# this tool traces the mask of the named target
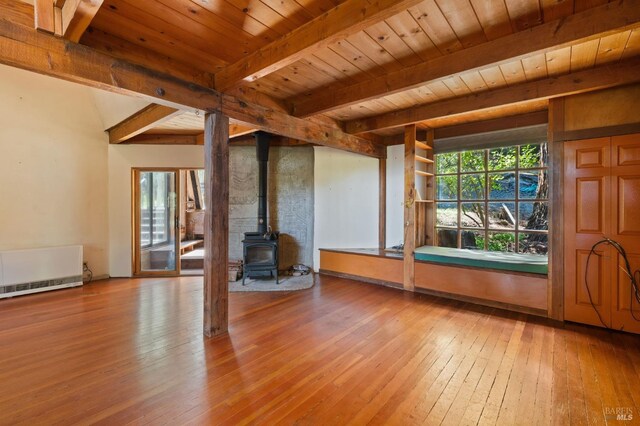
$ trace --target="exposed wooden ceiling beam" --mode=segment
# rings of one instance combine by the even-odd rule
[[[424,62],[414,66],[334,90],[321,89],[294,104],[292,113],[300,118],[355,104],[368,100],[422,86],[427,83],[445,78],[455,74],[501,64],[522,58],[528,55],[543,53],[576,43],[599,38],[612,33],[640,26],[640,8],[637,0],[623,0],[603,5],[559,20],[547,23],[497,39]]]
[[[139,144],[162,145],[199,145],[198,140],[198,135],[170,134],[141,134],[127,140],[124,144]]]
[[[440,117],[448,116],[505,105],[563,96],[627,84],[640,81],[640,57],[615,64],[603,66],[558,77],[516,85],[510,87],[482,92],[477,94],[440,101],[357,120],[353,120],[345,123],[346,131],[354,134],[401,126]]]
[[[438,139],[463,136],[472,135],[503,130],[520,128],[544,124],[548,123],[548,109],[529,113],[507,116],[485,120],[474,121],[438,128],[434,128],[434,139]],[[386,136],[381,139],[386,146],[404,144],[404,136],[401,132],[395,135]],[[426,140],[426,130],[422,129],[417,129],[418,140]]]
[[[229,136],[232,138],[254,133],[254,132],[259,130],[254,127],[250,126],[246,126],[241,124],[231,123],[229,127]]]
[[[0,19],[0,63],[58,78],[122,94],[147,98],[152,102],[178,109],[191,108],[207,111],[220,111],[232,118],[260,129],[295,139],[379,158],[387,155],[384,147],[367,140],[343,132],[339,129],[325,124],[293,117],[281,111],[217,92],[207,87],[125,61],[69,41]]]
[[[62,36],[74,42],[78,42],[88,27],[102,5],[103,0],[35,0],[34,3],[34,18],[35,28],[41,31]]]
[[[540,125],[548,123],[548,110],[544,110],[534,112],[472,122],[438,128],[434,129],[436,139],[448,138],[483,133]]]
[[[34,25],[37,30],[43,31],[51,34],[55,34],[55,5],[53,0],[34,0]]]
[[[183,111],[174,108],[156,104],[151,104],[117,124],[108,130],[110,143],[121,143],[145,132],[174,117],[183,113]]]
[[[266,131],[291,138],[324,146],[332,147],[377,158],[385,158],[387,153],[385,147],[369,140],[345,133],[341,128],[320,122],[296,118],[276,110],[256,104],[250,104],[240,99],[227,95],[222,95],[222,105],[221,110],[230,117],[236,120]]]
[[[2,12],[2,18],[21,25],[28,26],[33,26],[35,22],[34,14],[35,10],[34,5],[15,0],[0,0],[0,9]]]
[[[285,67],[331,44],[358,32],[376,23],[393,16],[423,1],[424,0],[379,0],[372,2],[365,0],[348,0],[329,11],[267,45],[235,63],[228,66],[215,74],[215,88],[220,91],[226,91],[243,82],[251,82]]]
[[[174,134],[141,134],[126,141],[124,144],[159,145],[203,145],[204,138],[203,134],[196,135]],[[271,146],[306,146],[310,145],[309,143],[281,136],[274,136],[271,141]],[[255,146],[255,140],[250,134],[243,134],[230,138],[229,143],[233,146]]]
[[[103,0],[66,0],[61,8],[63,33],[64,37],[74,42],[78,42],[88,27],[102,5]]]

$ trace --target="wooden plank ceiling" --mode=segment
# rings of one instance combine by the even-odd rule
[[[224,75],[225,93],[233,94],[238,85],[259,97],[272,100],[293,115],[306,116],[320,100],[335,99],[335,103],[323,107],[318,119],[348,122],[417,106],[552,78],[617,63],[640,55],[640,4],[637,0],[609,3],[605,0],[427,0],[423,1],[289,0],[105,0],[79,42],[103,52],[215,88],[216,74]],[[456,70],[405,90],[397,90],[361,101],[340,95],[356,86],[436,61],[461,52],[477,52],[485,46],[499,46],[500,41],[519,33],[518,45],[538,45],[531,54],[520,54],[470,70]],[[558,46],[538,46],[544,25],[581,16],[595,10],[594,17],[618,13],[620,23],[609,29],[604,21],[580,27],[599,35],[560,41]],[[418,123],[419,128],[446,126],[543,110],[548,106],[545,98],[519,102],[455,115],[429,118]],[[202,130],[202,116],[192,111],[164,122],[148,133],[195,133]],[[330,17],[345,15],[344,11],[359,5],[366,21],[367,28],[335,28],[333,35],[321,21],[325,12]],[[269,72],[254,74],[251,80],[228,84],[233,71],[255,68],[257,63],[272,63],[276,64]],[[16,0],[0,0],[0,5],[10,20],[21,20]],[[299,43],[305,54],[293,61],[280,61],[279,54]],[[401,128],[373,129],[371,133],[386,136],[401,133]],[[278,47],[277,42],[291,33],[299,36]],[[304,25],[314,26],[304,33]]]

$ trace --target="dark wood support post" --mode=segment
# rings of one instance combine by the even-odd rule
[[[209,337],[217,336],[228,332],[228,266],[229,194],[229,150],[228,137],[229,121],[228,117],[219,112],[206,114],[204,139],[205,145],[205,198],[207,202],[207,208],[205,212],[205,227],[204,288],[204,334]]]
[[[547,314],[550,318],[562,321],[564,317],[564,239],[563,180],[564,157],[563,153],[564,115],[565,105],[563,97],[549,100],[548,149],[550,189],[549,198],[550,202],[549,223],[549,263],[548,292],[547,296],[548,310]]]
[[[405,290],[414,291],[415,287],[415,282],[414,255],[416,244],[415,211],[415,169],[416,137],[416,126],[413,124],[405,127],[404,142],[404,237],[404,264],[403,285]]]
[[[379,248],[383,250],[386,248],[386,159],[382,158],[379,161]]]

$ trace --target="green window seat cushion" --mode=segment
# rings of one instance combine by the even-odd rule
[[[415,255],[415,259],[417,260],[464,266],[522,272],[541,274],[548,274],[548,257],[543,255],[509,253],[505,252],[495,252],[427,246],[416,248]]]

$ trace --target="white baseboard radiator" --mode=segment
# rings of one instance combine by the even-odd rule
[[[83,285],[83,246],[65,246],[61,247],[20,250],[0,251],[0,298],[4,298],[45,291]]]

